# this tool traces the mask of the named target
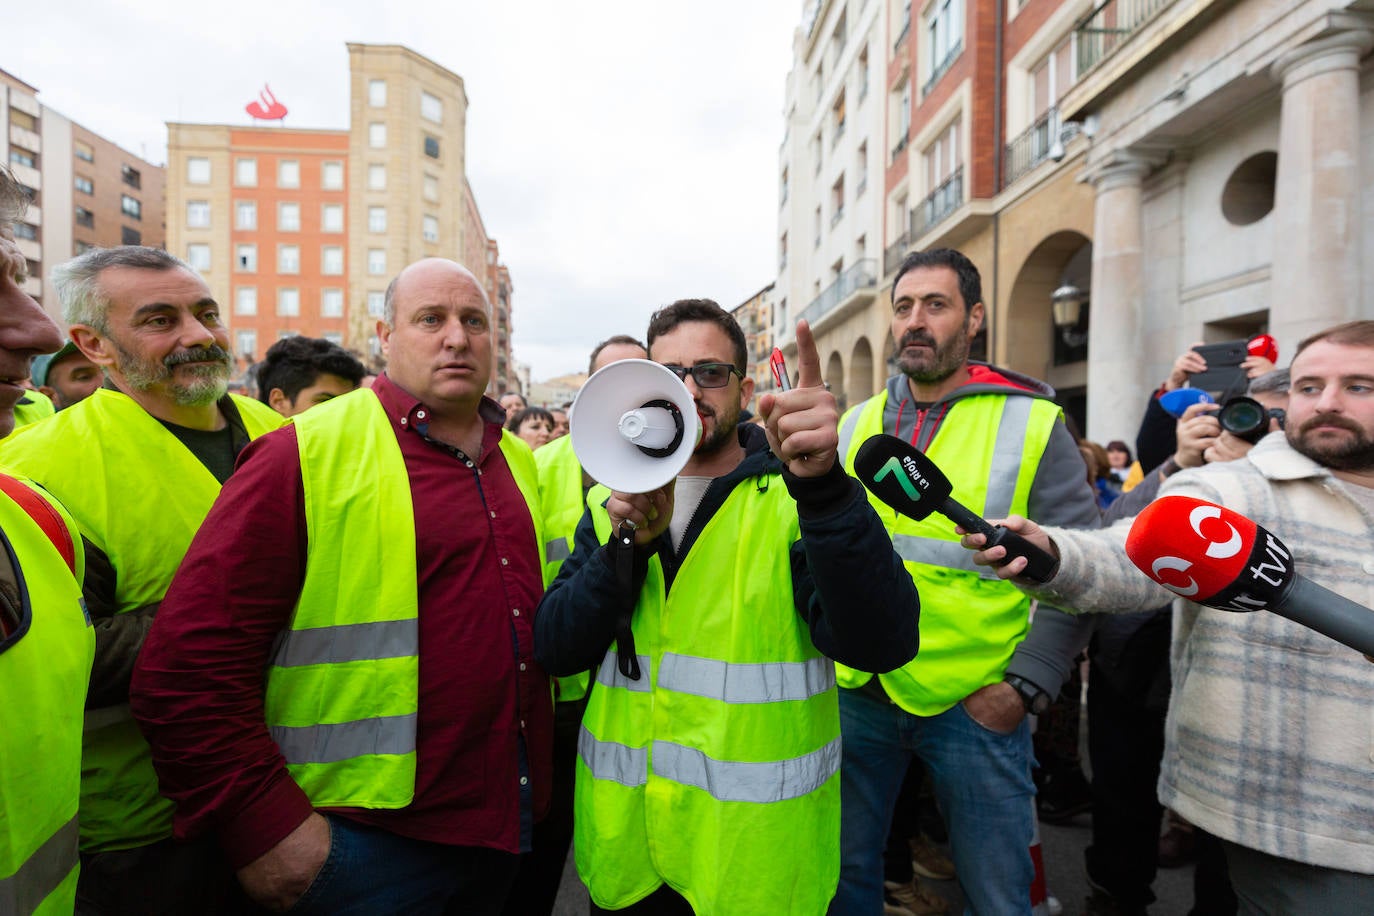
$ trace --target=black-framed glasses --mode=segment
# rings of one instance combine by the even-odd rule
[[[678,365],[664,364],[665,368],[673,372],[680,379],[684,381],[689,373],[698,387],[704,389],[722,388],[728,384],[731,374],[739,375],[743,380],[744,374],[732,364],[715,362],[716,363],[703,363],[688,367]]]

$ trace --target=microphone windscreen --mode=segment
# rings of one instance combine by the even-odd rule
[[[857,451],[854,463],[855,475],[868,490],[899,513],[917,520],[922,520],[943,506],[952,491],[952,484],[932,461],[910,444],[894,436],[880,434],[867,439]]]
[[[1127,538],[1126,553],[1133,563],[1151,579],[1182,597],[1204,604],[1227,595],[1241,578],[1257,547],[1261,529],[1252,521],[1224,507],[1196,498],[1178,495],[1166,495],[1155,500],[1138,515]]]
[[[1174,389],[1160,396],[1158,400],[1160,407],[1172,417],[1181,418],[1186,409],[1196,403],[1214,403],[1214,399],[1204,390],[1190,387]]]

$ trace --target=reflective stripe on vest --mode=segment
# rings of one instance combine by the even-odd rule
[[[701,789],[718,801],[766,804],[801,797],[815,791],[839,771],[841,756],[841,739],[837,737],[824,746],[808,754],[786,760],[758,762],[721,761],[711,758],[696,748],[656,739],[652,745],[653,772],[655,776]],[[632,748],[620,743],[598,740],[583,727],[579,736],[579,753],[594,777],[634,787],[647,783],[649,756],[645,748]]]
[[[412,714],[362,719],[348,722],[297,727],[273,726],[268,729],[289,764],[333,763],[367,755],[403,755],[415,751],[416,716]]]
[[[808,699],[826,692],[835,686],[834,666],[827,658],[817,657],[800,662],[784,662],[753,664],[729,663],[720,660],[665,653],[657,679],[659,688],[720,700],[727,703],[761,703]]]
[[[838,430],[838,446],[837,455],[843,460],[849,455],[851,442],[863,413],[863,407],[861,403],[848,412],[847,416],[843,418]],[[881,416],[879,425],[881,430]]]
[[[571,554],[566,538],[560,537],[546,542],[545,547],[545,563],[560,563],[568,558]]]
[[[16,873],[0,880],[0,914],[25,914],[34,912],[47,897],[54,892],[78,864],[79,827],[77,818],[73,817],[48,838],[20,867]]]
[[[608,651],[597,671],[597,682],[607,687],[615,687],[638,692],[650,692],[650,670],[651,660],[648,655],[637,654],[636,658],[641,672],[641,677],[638,681],[627,678],[619,671],[614,645]]]
[[[280,667],[294,667],[365,660],[415,656],[419,651],[418,618],[350,624],[286,631],[271,664]]]

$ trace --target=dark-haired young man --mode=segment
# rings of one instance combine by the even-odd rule
[[[800,377],[796,388],[759,399],[767,430],[737,421],[753,393],[743,333],[734,319],[711,300],[681,300],[655,313],[648,328],[649,357],[682,377],[704,426],[698,447],[675,481],[649,494],[591,493],[573,548],[535,618],[535,656],[552,675],[569,675],[600,664],[579,737],[574,855],[597,912],[608,910],[639,914],[822,912],[835,891],[838,874],[840,737],[833,658],[882,671],[901,666],[916,653],[918,596],[860,486],[836,460],[836,400],[822,385],[819,357],[807,323],[797,325]],[[606,544],[622,523],[634,527],[632,596],[620,585]],[[618,616],[631,599],[633,647],[617,642]],[[637,664],[638,678],[621,673],[619,652]]]
[[[291,336],[278,341],[270,347],[257,371],[259,399],[284,417],[292,417],[316,405],[358,388],[366,370],[359,360],[340,346],[328,340],[298,336]]]
[[[902,886],[884,888],[882,856],[895,800],[912,755],[919,755],[929,770],[946,823],[959,879],[972,912],[1029,916],[1034,821],[1031,742],[1026,713],[1044,711],[1088,637],[1074,618],[1041,604],[1031,628],[1028,600],[1009,584],[982,577],[959,544],[953,523],[937,515],[917,523],[872,500],[921,595],[921,655],[899,670],[876,677],[863,670],[840,669],[840,708],[844,738],[842,876],[831,914],[879,913],[885,891],[903,893]],[[892,331],[899,371],[880,394],[852,408],[841,422],[839,452],[847,469],[863,441],[878,433],[894,434],[923,451],[953,480],[953,497],[985,517],[1042,513],[1069,527],[1097,527],[1098,513],[1079,452],[1046,383],[969,359],[970,346],[985,317],[979,272],[965,255],[949,248],[909,253],[894,277]]]

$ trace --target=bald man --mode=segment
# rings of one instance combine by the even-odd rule
[[[552,710],[549,684],[532,657],[532,618],[542,590],[536,469],[529,448],[503,429],[504,411],[485,395],[492,362],[490,302],[471,272],[449,260],[427,259],[407,267],[389,286],[377,331],[389,368],[369,389],[359,389],[310,410],[248,450],[186,556],[144,648],[134,680],[133,708],[151,742],[163,790],[175,802],[177,835],[216,833],[249,897],[269,909],[308,913],[442,912],[451,902],[465,913],[499,913],[537,816],[548,806]]]

